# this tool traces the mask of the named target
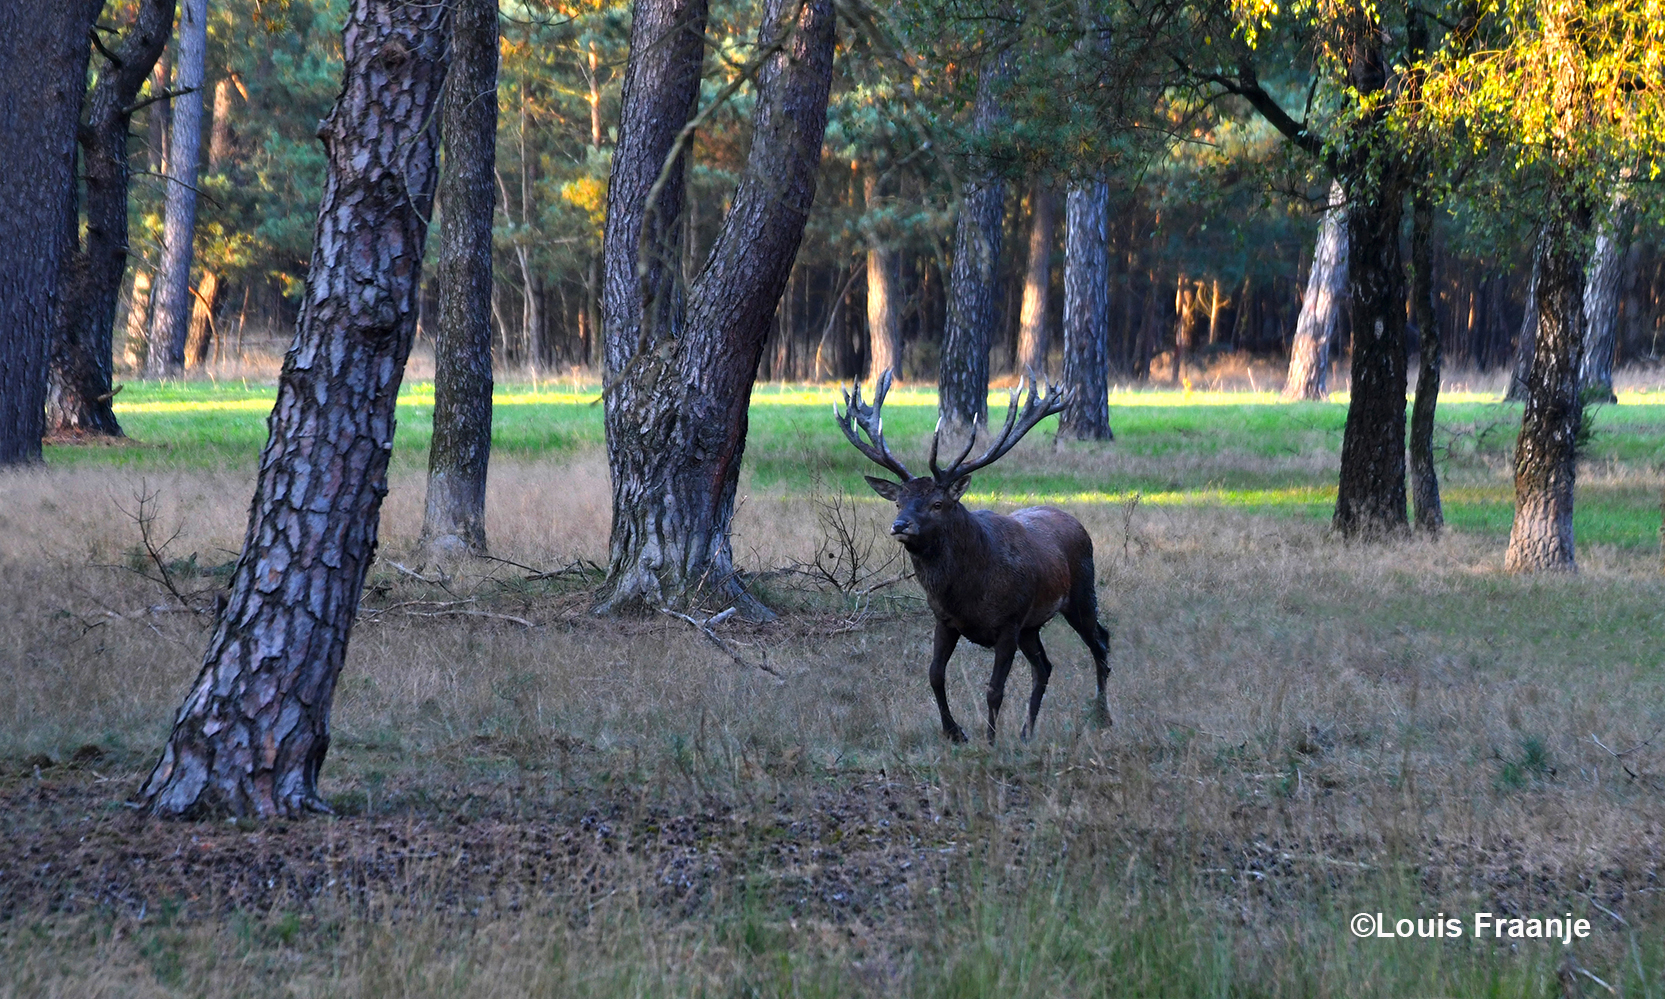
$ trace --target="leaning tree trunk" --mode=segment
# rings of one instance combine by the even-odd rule
[[[1561,191],[1536,250],[1538,320],[1532,361],[1525,382],[1525,406],[1515,454],[1515,515],[1505,556],[1506,571],[1576,570],[1573,518],[1577,449],[1582,419],[1582,400],[1578,384],[1584,344],[1583,318],[1584,272],[1579,254],[1589,215],[1580,209],[1574,196]]]
[[[1412,505],[1416,529],[1436,537],[1443,526],[1443,514],[1433,450],[1433,435],[1441,377],[1441,338],[1432,280],[1433,253],[1432,249],[1433,199],[1426,189],[1419,186],[1412,195],[1413,226],[1411,237],[1411,309],[1419,334],[1419,372],[1410,429],[1410,469]]]
[[[197,204],[198,165],[202,122],[207,0],[183,0],[179,18],[175,89],[181,93],[172,102],[163,231],[163,249],[158,275],[146,373],[155,378],[176,375],[183,369],[190,317],[193,306],[190,283]]]
[[[1063,335],[1064,339],[1064,384],[1071,394],[1060,418],[1058,436],[1083,440],[1113,440],[1108,418],[1108,341],[1109,333],[1108,236],[1109,184],[1097,178],[1072,184],[1066,197],[1066,214]]]
[[[1631,212],[1628,199],[1621,190],[1613,196],[1608,215],[1597,231],[1594,252],[1588,267],[1583,299],[1586,344],[1580,374],[1580,389],[1586,401],[1617,402],[1612,383],[1612,378],[1618,328],[1620,291]]]
[[[149,76],[171,32],[176,0],[143,0],[134,22],[114,50],[113,59],[106,57],[87,99],[86,119],[80,130],[86,210],[85,243],[77,246],[59,281],[60,312],[54,325],[47,404],[47,432],[53,434],[120,436],[122,432],[112,408],[113,329],[128,256],[129,161],[128,134],[135,98]]]
[[[421,547],[431,558],[450,558],[463,552],[485,553],[487,546],[484,515],[492,417],[491,299],[498,58],[498,0],[460,0],[454,15],[451,74],[443,109],[444,163],[440,186],[439,320],[435,340],[435,404]]]
[[[1338,180],[1331,185],[1328,207],[1323,216],[1315,246],[1312,265],[1297,324],[1283,396],[1287,400],[1322,400],[1327,398],[1331,351],[1349,281],[1345,192]]]
[[[898,295],[895,250],[887,244],[871,217],[878,207],[877,177],[873,168],[864,171],[863,184],[865,207],[869,216],[868,249],[866,257],[866,306],[870,347],[869,377],[876,379],[887,371],[894,372],[898,380],[902,374],[900,327],[897,306]]]
[[[169,742],[139,796],[151,814],[176,818],[209,814],[268,817],[329,810],[317,791],[318,775],[328,748],[331,702],[368,567],[373,556],[393,437],[395,400],[415,328],[422,256],[434,190],[437,132],[433,125],[446,69],[449,5],[392,0],[354,0],[344,34],[344,85],[333,109],[319,127],[329,165],[297,333],[285,361],[261,459],[246,540],[198,678],[178,713]]]
[[[1055,225],[1055,197],[1043,179],[1036,179],[1031,196],[1031,222],[1028,240],[1028,254],[1021,308],[1017,369],[1020,376],[1032,371],[1038,376],[1045,377],[1047,353],[1049,349],[1048,306],[1050,283],[1050,266]]]
[[[89,52],[88,33],[102,2],[36,0],[0,5],[0,178],[0,320],[0,466],[38,462],[42,454],[49,343],[61,304],[59,275],[76,229],[76,134],[86,81]]]
[[[986,423],[990,349],[999,317],[999,263],[1003,234],[1005,184],[988,166],[980,166],[976,175],[965,184],[957,222],[949,292],[948,313],[939,370],[939,415],[950,436],[969,434]],[[1013,67],[1009,50],[988,53],[980,70],[972,126],[977,137],[990,137],[1005,119],[999,100]]]
[[[1408,529],[1406,507],[1406,391],[1405,299],[1399,235],[1407,176],[1400,161],[1390,154],[1382,157],[1349,186],[1347,229],[1352,320],[1351,398],[1345,423],[1334,528],[1346,537],[1379,537]]]
[[[687,295],[685,321],[648,311],[656,308],[654,276],[635,282],[634,250],[672,260],[675,246],[641,236],[651,180],[677,151],[673,139],[688,118],[698,77],[700,33],[687,6],[668,0],[639,0],[627,70],[618,150],[615,154],[606,243],[626,248],[633,256],[620,260],[610,254],[607,290],[607,441],[613,491],[613,520],[608,577],[598,611],[646,610],[713,599],[762,618],[768,611],[743,592],[733,567],[730,527],[746,435],[749,399],[767,334],[791,270],[814,195],[833,66],[834,0],[767,0],[760,33],[765,44],[780,43],[760,68],[748,161],[715,241]],[[666,31],[681,29],[689,44],[660,42]],[[661,232],[674,229],[675,216],[660,217]]]

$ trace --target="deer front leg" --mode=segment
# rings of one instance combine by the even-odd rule
[[[1005,688],[1017,648],[1017,631],[1015,628],[1001,635],[995,645],[995,662],[986,693],[988,712],[987,736],[991,745],[995,740],[998,714],[1003,701]]]
[[[945,686],[947,662],[957,646],[960,636],[958,631],[939,621],[934,635],[933,656],[929,672],[929,678],[939,709],[944,734],[953,742],[966,742],[967,738],[963,730],[952,717],[947,698]]]

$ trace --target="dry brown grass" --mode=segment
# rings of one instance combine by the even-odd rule
[[[533,621],[532,629],[498,618],[405,616],[417,604],[369,615],[356,629],[334,710],[336,741],[322,784],[344,813],[344,841],[391,823],[440,829],[462,814],[507,836],[535,820],[558,830],[597,809],[641,843],[640,860],[595,876],[632,906],[595,908],[577,889],[549,889],[546,919],[590,906],[556,950],[517,942],[534,931],[517,909],[499,907],[448,960],[514,969],[502,994],[536,994],[548,978],[644,966],[657,983],[720,980],[734,947],[697,961],[707,928],[685,916],[734,911],[733,877],[846,879],[861,899],[884,869],[919,893],[897,907],[764,892],[765,904],[840,929],[839,946],[898,960],[933,916],[924,899],[965,880],[967,868],[897,874],[900,858],[951,847],[997,882],[1090,857],[1114,858],[1100,890],[1128,898],[1130,872],[1149,869],[1204,911],[1231,912],[1276,937],[1290,902],[1325,892],[1340,906],[1386,872],[1402,872],[1417,899],[1555,913],[1589,899],[1654,927],[1665,813],[1665,711],[1658,649],[1665,590],[1654,557],[1586,547],[1576,577],[1509,578],[1495,544],[1461,536],[1377,546],[1345,546],[1314,523],[1202,508],[1084,504],[1071,508],[1096,539],[1101,602],[1113,631],[1112,728],[1090,725],[1090,659],[1073,634],[1056,624],[1044,636],[1058,666],[1035,743],[1020,745],[1010,716],[994,749],[943,744],[923,675],[931,632],[910,582],[871,605],[795,588],[791,575],[758,584],[787,613],[773,626],[724,626],[740,655],[779,669],[782,679],[738,665],[681,622],[596,620],[580,580],[533,582],[505,563],[472,562],[440,588],[378,565],[365,607],[474,598],[471,607]],[[139,575],[134,493],[153,492],[169,553],[212,568],[240,547],[250,483],[242,476],[84,469],[0,476],[0,791],[16,811],[0,823],[0,843],[69,842],[79,812],[130,793],[165,737],[170,716],[197,669],[208,625]],[[494,466],[487,528],[499,556],[540,569],[605,558],[609,488],[599,454],[563,463]],[[813,499],[751,495],[736,518],[736,550],[753,570],[809,559],[825,541]],[[732,830],[793,816],[789,843],[833,851],[829,810],[881,816],[878,787],[904,787],[897,838],[864,854],[852,838],[812,870]],[[108,976],[69,975],[71,994],[146,994],[141,940],[63,920],[45,924],[113,969]],[[350,986],[375,970],[358,956],[398,925],[378,917],[332,938],[335,973],[307,963],[293,994],[339,991],[397,994],[407,986]],[[0,865],[0,938],[7,913],[102,909],[62,901],[77,873],[29,875],[16,859]],[[666,877],[665,816],[690,814],[711,872],[668,902],[652,888]],[[420,525],[421,479],[394,480],[382,524],[384,558],[404,562]],[[962,645],[948,681],[961,722],[979,719],[990,653]],[[186,962],[221,960],[187,942],[225,932],[179,917]],[[390,953],[413,955],[410,976],[447,975],[402,936]],[[216,993],[246,980],[227,966],[189,979]],[[599,944],[593,928],[609,919],[654,928]],[[397,874],[376,889],[408,900],[415,875]],[[88,742],[107,755],[77,770],[64,765]],[[327,921],[329,892],[316,890],[307,919]],[[1036,452],[1027,462],[1113,460]],[[872,989],[915,982],[894,967]],[[1007,705],[1028,691],[1020,666]],[[216,576],[184,574],[190,586],[211,587]],[[877,521],[884,508],[863,502],[857,514]],[[655,991],[616,983],[583,991]],[[796,921],[786,939],[813,942]],[[34,964],[35,983],[61,981]]]

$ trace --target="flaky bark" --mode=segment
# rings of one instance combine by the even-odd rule
[[[202,122],[207,0],[183,0],[178,21],[175,89],[182,92],[172,101],[163,233],[163,248],[155,288],[147,374],[153,378],[178,374],[184,366],[190,316],[193,305],[190,282],[194,248],[199,157]]]
[[[1631,221],[1630,203],[1622,190],[1612,197],[1608,215],[1597,230],[1594,250],[1588,267],[1583,299],[1586,344],[1580,374],[1580,387],[1587,401],[1616,402],[1612,379],[1618,329],[1620,291]]]
[[[47,433],[116,436],[122,433],[112,408],[113,333],[116,310],[128,257],[128,209],[130,177],[127,143],[133,105],[171,33],[175,0],[143,0],[131,27],[113,47],[114,60],[101,55],[97,80],[88,95],[85,120],[79,131],[85,195],[85,237],[76,242],[59,282],[59,299],[63,304],[54,326],[47,405]]]
[[[70,250],[75,228],[75,147],[78,120],[85,90],[89,51],[88,32],[101,3],[82,0],[35,0],[0,5],[0,298],[0,466],[38,462],[42,454],[49,343],[60,306],[60,271]]]
[[[1419,374],[1412,412],[1410,438],[1410,472],[1413,515],[1417,530],[1435,537],[1444,525],[1437,470],[1434,462],[1433,435],[1441,378],[1441,338],[1432,280],[1433,253],[1432,249],[1433,199],[1425,189],[1419,188],[1412,194],[1413,222],[1411,241],[1411,309],[1419,334]]]
[[[1578,385],[1584,342],[1583,320],[1584,274],[1579,252],[1588,224],[1588,213],[1563,189],[1541,234],[1536,253],[1538,319],[1532,361],[1525,382],[1525,407],[1515,453],[1515,515],[1505,556],[1505,569],[1514,572],[1576,570],[1573,517],[1577,449],[1582,419],[1582,400]]]
[[[1059,422],[1058,436],[1082,440],[1113,440],[1108,417],[1108,346],[1109,330],[1108,241],[1109,188],[1107,181],[1096,178],[1071,184],[1066,200],[1066,217],[1063,332],[1064,340],[1064,384],[1071,394]]]
[[[1312,266],[1297,323],[1283,396],[1287,400],[1322,400],[1327,398],[1331,348],[1345,301],[1349,277],[1345,195],[1342,184],[1332,181],[1328,207],[1322,218],[1315,246]]]
[[[1405,298],[1399,238],[1406,178],[1401,162],[1390,153],[1348,187],[1347,231],[1352,322],[1351,398],[1344,430],[1337,505],[1332,524],[1346,537],[1381,537],[1408,529],[1406,505],[1406,423],[1407,363],[1405,340]]]
[[[870,346],[869,377],[877,379],[886,371],[893,371],[897,377],[901,376],[901,348],[895,251],[886,241],[877,226],[869,224],[867,235],[868,248],[866,256],[866,307]],[[864,205],[870,216],[878,207],[877,177],[870,167],[863,174]]]
[[[979,164],[964,186],[956,230],[949,291],[948,313],[939,370],[939,414],[947,434],[966,434],[986,423],[990,349],[999,317],[999,260],[1002,249],[1005,183],[988,165]],[[1012,56],[1006,49],[988,54],[980,71],[973,115],[973,130],[978,137],[990,136],[1006,119],[1000,104],[1003,88],[1012,71]]]
[[[1047,355],[1049,348],[1049,314],[1050,264],[1055,233],[1056,197],[1043,179],[1036,179],[1031,194],[1031,216],[1028,240],[1028,253],[1020,317],[1017,371],[1020,376],[1032,371],[1039,377],[1045,377]]]
[[[759,69],[750,149],[745,168],[709,255],[688,289],[685,316],[673,309],[659,314],[651,268],[641,284],[614,279],[628,262],[610,258],[606,301],[608,371],[606,426],[613,495],[613,519],[608,576],[598,611],[643,610],[710,599],[764,617],[768,611],[744,593],[735,577],[729,534],[746,435],[749,400],[768,330],[794,261],[814,194],[833,65],[834,3],[830,0],[767,0],[759,34],[766,47],[780,43]],[[698,74],[698,32],[688,26],[689,8],[672,2],[638,2],[609,207],[607,243],[673,262],[674,245],[640,238],[651,181],[673,149],[674,136],[688,117]],[[677,60],[666,56],[683,30],[696,38]],[[675,232],[675,220],[661,205],[661,233]]]
[[[432,557],[445,558],[463,552],[485,553],[487,546],[484,517],[492,416],[491,298],[498,57],[498,0],[459,0],[453,22],[452,66],[443,109],[444,163],[440,186],[442,210],[438,267],[439,317],[435,340],[435,403],[421,548]]]
[[[423,248],[434,191],[437,130],[433,127],[446,67],[449,7],[396,0],[354,0],[344,34],[344,85],[332,111],[319,127],[329,166],[296,337],[285,359],[242,552],[197,680],[179,710],[169,742],[139,796],[143,807],[157,816],[180,817],[214,814],[272,817],[326,809],[316,782],[330,742],[330,708],[368,566],[373,557],[393,435],[395,398],[414,333]]]

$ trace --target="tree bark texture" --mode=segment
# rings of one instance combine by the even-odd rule
[[[869,377],[876,379],[887,371],[892,371],[900,380],[902,363],[898,300],[896,252],[886,242],[876,226],[870,226],[866,259],[866,307],[870,348]],[[866,211],[871,215],[878,207],[877,177],[870,167],[862,176]]]
[[[1407,366],[1403,269],[1399,241],[1406,176],[1397,158],[1390,155],[1349,185],[1346,238],[1349,246],[1349,287],[1352,315],[1351,399],[1345,424],[1334,526],[1344,537],[1379,537],[1408,529],[1406,506],[1406,408]]]
[[[1349,280],[1345,191],[1338,180],[1332,183],[1328,206],[1322,218],[1315,246],[1312,265],[1297,324],[1283,396],[1287,400],[1322,400],[1327,398],[1331,348],[1346,299]]]
[[[834,49],[834,0],[767,0],[759,33],[765,44],[781,41],[759,70],[751,143],[744,171],[706,260],[688,288],[685,317],[655,322],[629,322],[632,302],[639,313],[658,306],[645,283],[608,282],[606,426],[613,495],[613,520],[608,577],[598,611],[650,610],[672,604],[689,605],[709,596],[758,618],[769,612],[744,593],[734,571],[729,532],[746,436],[749,399],[768,331],[793,264],[813,197],[825,127]],[[636,15],[650,24],[634,28],[608,223],[608,245],[636,246],[615,229],[641,231],[649,183],[671,151],[672,141],[644,142],[637,129],[670,140],[688,119],[698,75],[698,30],[678,64],[664,57],[666,33],[686,23],[686,6],[640,0]],[[678,114],[670,122],[650,115],[656,105]]]
[[[128,147],[131,108],[171,34],[175,0],[143,0],[133,24],[113,48],[114,61],[102,56],[97,80],[87,97],[85,119],[79,130],[85,197],[85,238],[77,238],[59,280],[60,309],[54,322],[47,402],[47,433],[56,434],[120,436],[122,432],[112,408],[113,335],[117,305],[128,259],[128,209],[130,178]]]
[[[316,783],[328,747],[332,697],[376,540],[394,429],[395,399],[415,328],[422,255],[434,190],[437,130],[433,127],[446,70],[449,6],[404,0],[354,0],[344,33],[344,87],[320,128],[328,166],[298,330],[285,360],[261,458],[244,547],[197,679],[178,713],[169,742],[139,796],[144,807],[157,816],[288,816],[326,808]]]
[[[175,90],[186,91],[172,101],[163,226],[163,249],[156,282],[147,372],[152,378],[179,374],[184,365],[189,322],[193,301],[190,284],[197,205],[197,184],[202,120],[207,0],[182,0],[178,22]]]
[[[698,98],[707,10],[707,0],[638,0],[633,6],[630,47],[639,57],[629,60],[622,86],[619,136],[613,151],[603,243],[603,280],[602,313],[605,365],[609,381],[621,375],[631,360],[662,338],[675,339],[682,315],[679,261],[687,152],[677,146],[678,137],[693,113]],[[663,182],[652,204],[648,200],[664,169]]]
[[[1525,406],[1515,454],[1515,514],[1505,555],[1505,570],[1515,572],[1576,569],[1573,518],[1578,438],[1583,417],[1579,380],[1584,342],[1584,269],[1578,252],[1589,221],[1573,196],[1558,191],[1550,220],[1545,225],[1536,252],[1538,318],[1532,361],[1525,383]]]
[[[497,0],[459,0],[453,20],[452,64],[443,109],[444,162],[440,184],[439,319],[435,339],[435,405],[421,548],[435,557],[449,557],[462,552],[485,553],[487,546],[484,518],[491,431],[493,379],[491,349],[492,228],[495,206],[495,150],[499,45]]]
[[[1113,440],[1108,417],[1109,278],[1108,241],[1109,186],[1106,180],[1096,178],[1072,184],[1066,198],[1066,217],[1063,330],[1064,344],[1064,384],[1071,394],[1059,422],[1058,436],[1082,440]]]
[[[1434,462],[1433,435],[1441,379],[1442,343],[1433,283],[1433,260],[1432,237],[1434,210],[1432,197],[1425,188],[1419,187],[1412,194],[1413,224],[1411,238],[1411,311],[1419,332],[1419,372],[1410,428],[1410,469],[1412,506],[1416,530],[1435,537],[1444,526],[1437,470]]]
[[[1594,251],[1587,269],[1583,303],[1586,342],[1580,376],[1580,389],[1587,401],[1618,402],[1612,383],[1619,319],[1620,296],[1631,218],[1630,202],[1621,191],[1612,198],[1608,215],[1597,230]]]
[[[1028,254],[1021,308],[1017,368],[1020,377],[1030,371],[1044,378],[1049,347],[1049,315],[1050,265],[1055,232],[1056,199],[1050,187],[1042,179],[1036,179],[1031,194],[1031,216],[1028,243]]]
[[[999,318],[999,260],[1002,249],[1005,184],[988,165],[978,164],[964,187],[956,226],[947,322],[939,369],[939,416],[949,436],[970,434],[986,423],[990,352]],[[980,71],[973,113],[973,132],[979,137],[991,135],[1006,120],[1000,104],[1004,87],[1012,72],[1012,58],[1008,49],[987,54]]]
[[[0,5],[0,178],[0,332],[0,466],[38,462],[41,458],[50,341],[61,307],[61,271],[71,250],[76,226],[76,138],[90,52],[88,33],[102,3],[97,0],[38,0]]]

